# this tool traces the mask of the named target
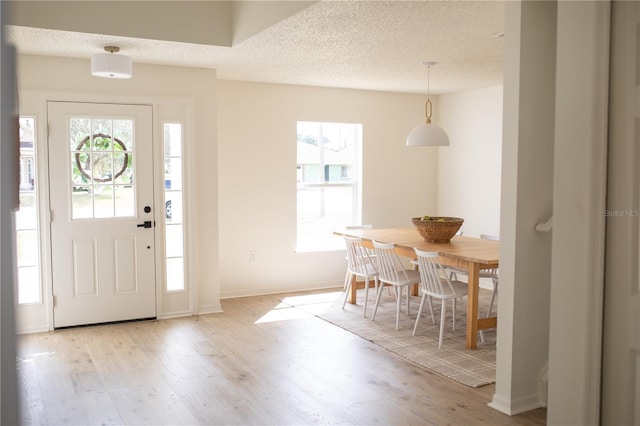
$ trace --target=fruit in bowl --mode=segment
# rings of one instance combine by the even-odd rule
[[[440,243],[445,243],[450,242],[451,238],[458,232],[463,223],[464,219],[455,217],[445,217],[424,215],[426,216],[412,218],[413,223],[419,233],[423,238],[425,242]]]

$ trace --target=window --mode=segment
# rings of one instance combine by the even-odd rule
[[[19,122],[20,148],[20,183],[19,192],[20,210],[15,213],[15,221],[17,264],[17,292],[19,304],[33,304],[42,302],[42,297],[39,262],[40,264],[38,229],[38,208],[36,186],[35,150],[36,144],[35,117],[20,117]]]
[[[185,291],[184,264],[184,242],[183,203],[183,187],[182,182],[183,178],[182,167],[182,124],[176,123],[164,123],[163,129],[164,135],[164,188],[166,236],[165,252],[166,256],[166,291]]]
[[[135,217],[133,158],[134,154],[133,120],[127,119],[118,120],[84,117],[71,117],[70,122],[70,155],[71,169],[72,219],[129,217]]]
[[[333,234],[333,230],[352,224],[359,224],[361,207],[360,185],[362,124],[343,123],[297,122],[297,249],[303,251],[343,248],[343,241]]]

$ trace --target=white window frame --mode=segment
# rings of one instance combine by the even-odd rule
[[[163,291],[165,294],[176,293],[183,293],[188,291],[187,276],[187,270],[188,266],[186,257],[187,247],[186,235],[187,231],[186,225],[185,202],[185,123],[179,121],[169,120],[164,120],[161,125],[162,127],[162,160],[163,170],[166,159],[179,159],[181,164],[180,172],[181,188],[178,190],[167,189],[165,183],[165,173],[162,174],[163,186],[163,204],[165,208],[162,211],[165,230],[164,234],[165,236],[164,259],[164,280]],[[170,155],[165,155],[164,146],[164,133],[166,125],[175,125],[180,126],[180,135],[181,141],[180,156]],[[182,222],[178,224],[167,223],[166,216],[166,204],[168,191],[180,193],[181,203],[181,212]],[[180,225],[182,229],[182,256],[168,256],[167,252],[168,250],[167,243],[168,227]],[[182,288],[174,288],[170,289],[168,279],[169,279],[168,268],[169,259],[176,259],[178,258],[182,259]],[[174,207],[177,207],[172,205],[172,212]]]
[[[300,176],[304,177],[304,170],[300,171],[300,164],[297,163],[296,173],[297,189],[314,188],[327,188],[352,187],[352,196],[351,217],[348,223],[339,224],[338,226],[356,225],[361,224],[362,202],[362,156],[363,134],[363,123],[297,121],[296,132],[300,127],[300,125],[306,123],[322,125],[334,125],[357,126],[357,131],[356,140],[353,145],[353,162],[350,166],[352,167],[352,178],[350,182],[328,182],[324,180],[325,170],[325,164],[323,158],[323,154],[320,154],[319,172],[322,180],[321,182],[300,182]],[[313,242],[300,240],[298,223],[296,229],[296,252],[302,252],[336,250],[340,250],[344,249],[344,243],[339,237],[335,236],[330,238],[331,242],[326,242],[323,244],[314,244]],[[296,207],[298,204],[298,198],[296,197]],[[298,212],[296,212],[296,217],[298,221]],[[340,173],[342,177],[342,169]]]
[[[38,126],[39,117],[35,114],[20,114],[19,119],[29,119],[33,120],[33,143],[31,156],[23,157],[21,151],[19,164],[20,168],[20,183],[22,185],[23,173],[33,177],[33,198],[36,221],[35,228],[19,229],[17,221],[14,217],[13,225],[14,239],[16,254],[19,249],[18,244],[19,244],[18,233],[26,231],[35,231],[35,239],[34,237],[36,265],[19,266],[17,256],[15,263],[15,303],[17,306],[34,305],[43,305],[44,301],[44,297],[42,273],[41,233],[40,212],[41,206],[40,199],[41,195],[38,185],[39,177],[35,165],[38,158],[38,151],[40,143],[39,138]],[[26,267],[30,268],[35,267],[38,281],[38,296],[37,300],[29,301],[20,301],[21,289],[20,275],[19,270]],[[22,199],[22,189],[20,189],[20,198]],[[15,215],[20,214],[19,210]]]

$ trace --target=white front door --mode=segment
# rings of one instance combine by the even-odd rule
[[[50,191],[52,255],[52,272],[54,303],[54,328],[60,327],[156,317],[156,304],[154,223],[152,132],[152,110],[150,106],[58,102],[48,102]]]

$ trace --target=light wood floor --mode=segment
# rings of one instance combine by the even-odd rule
[[[511,418],[486,406],[494,392],[494,385],[472,389],[413,365],[376,345],[297,309],[279,306],[280,295],[222,300],[224,313],[179,319],[79,328],[18,337],[18,370],[23,424],[62,425],[118,424],[137,425],[235,424],[252,425],[364,424],[491,425],[545,425],[546,411],[541,409]]]

